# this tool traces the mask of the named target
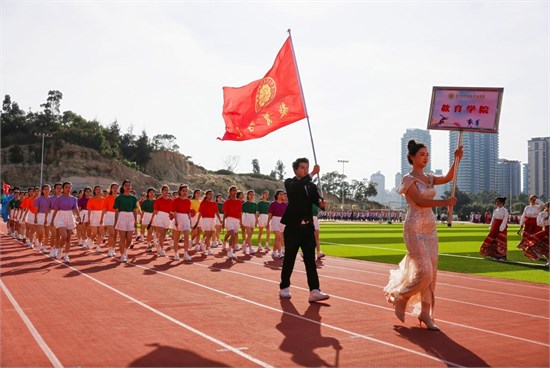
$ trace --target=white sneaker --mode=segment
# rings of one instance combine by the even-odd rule
[[[319,260],[325,257],[325,254],[323,252],[319,252],[317,255],[317,260]]]
[[[195,252],[200,252],[201,251],[201,247],[198,243],[195,247]]]
[[[210,247],[207,251],[207,255],[213,255],[214,254],[211,248]]]
[[[180,259],[179,253],[176,253],[173,258],[173,260],[177,261],[181,260]]]
[[[322,293],[319,289],[315,289],[311,291],[309,297],[309,302],[315,302],[324,300],[329,299],[329,295],[327,294]]]
[[[36,241],[35,244],[35,250],[39,251],[40,252],[42,247],[40,243],[41,242]]]
[[[45,254],[49,253],[48,252],[47,246],[45,245],[43,245],[42,248],[42,252]]]
[[[265,246],[266,253],[267,252],[271,251],[270,250],[270,247],[268,242]]]
[[[279,252],[275,251],[273,251],[271,255],[274,260],[279,259]]]
[[[183,256],[183,260],[186,262],[191,262],[192,260],[190,256],[189,256],[187,252],[185,252]]]
[[[244,251],[245,256],[246,255],[250,255],[251,254],[248,248],[247,247]]]
[[[53,248],[53,246],[48,256],[51,258],[53,258],[56,256],[55,252],[56,254],[55,249],[57,248]]]
[[[95,250],[96,254],[97,252],[98,254],[102,252],[101,247],[99,246],[97,246]]]
[[[279,296],[282,298],[291,298],[290,288],[288,286],[287,288],[281,289],[280,288]]]
[[[61,250],[60,249],[56,249],[56,253],[55,251],[56,255],[55,256],[57,260],[61,260],[63,256],[63,254]]]
[[[81,246],[85,245],[84,244],[82,240],[80,238],[78,241],[78,245]]]
[[[70,263],[70,259],[68,254],[65,254],[63,258],[65,263]]]
[[[110,247],[107,254],[108,257],[113,257],[115,256],[115,252],[114,248]]]
[[[159,257],[165,257],[166,255],[165,251],[162,249],[161,250],[158,254]]]
[[[250,246],[249,249],[249,253],[250,255],[254,255],[255,253],[254,249]]]
[[[263,251],[263,247],[260,245],[258,246],[256,251],[259,253]]]
[[[120,262],[127,262],[127,255],[123,254],[120,258],[120,260],[119,258]]]
[[[232,250],[230,248],[227,253],[227,258],[230,259],[236,259],[236,258]]]

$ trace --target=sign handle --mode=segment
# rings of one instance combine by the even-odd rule
[[[455,163],[453,177],[453,184],[450,197],[455,197],[455,195],[457,183],[458,167],[459,167],[460,159],[456,158],[455,159]],[[448,221],[447,226],[450,227],[452,226],[453,206],[449,206],[448,209]],[[457,148],[461,146],[462,144],[463,130],[460,130],[459,133],[458,143]]]

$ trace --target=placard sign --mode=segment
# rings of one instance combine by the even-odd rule
[[[469,131],[473,132],[494,133],[498,133],[498,129],[501,105],[503,92],[503,88],[481,88],[459,87],[433,87],[432,97],[428,125],[428,129],[441,130]]]

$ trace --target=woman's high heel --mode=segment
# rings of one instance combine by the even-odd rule
[[[428,329],[435,331],[440,331],[440,329],[433,321],[430,317],[425,317],[421,315],[419,315],[418,318],[420,327],[422,327],[422,323],[424,323]]]
[[[400,297],[396,298],[394,306],[395,308],[394,312],[397,317],[401,322],[405,322],[405,312],[407,304],[406,300]]]

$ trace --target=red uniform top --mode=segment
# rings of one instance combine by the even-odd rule
[[[218,214],[218,208],[217,203],[210,201],[203,200],[200,205],[199,210],[200,213],[203,218],[214,218],[216,214],[217,212]]]
[[[222,211],[224,212],[224,217],[230,217],[241,220],[242,215],[242,201],[237,199],[233,199],[229,198],[224,203],[222,207]]]
[[[154,203],[154,210],[157,211],[163,212],[170,213],[174,211],[174,203],[173,199],[160,197],[161,198],[156,199]]]
[[[103,203],[103,209],[107,211],[108,212],[116,212],[116,210],[114,208],[115,197],[113,195],[109,195],[105,197]]]
[[[36,215],[38,211],[38,209],[35,205],[34,207],[34,202],[35,198],[34,197],[30,197],[27,204],[27,208],[28,208],[30,212]]]
[[[183,199],[179,197],[173,200],[173,204],[174,212],[178,213],[189,214],[190,212],[191,205],[191,201],[187,198]]]

